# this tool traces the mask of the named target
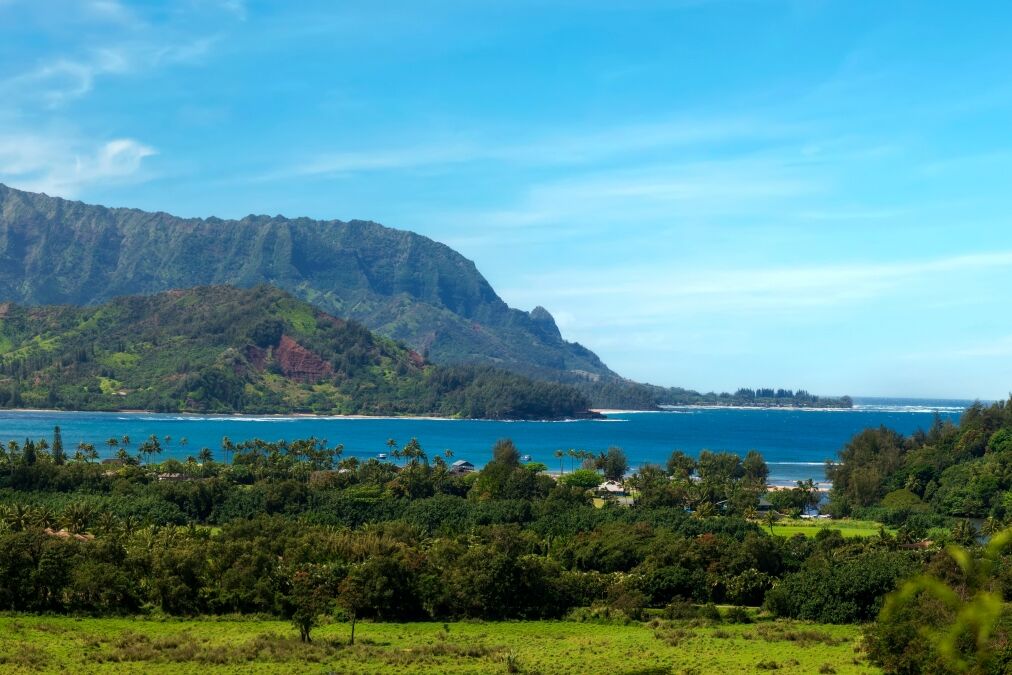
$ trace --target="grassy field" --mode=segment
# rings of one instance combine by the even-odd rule
[[[839,530],[844,537],[864,537],[877,535],[882,527],[879,523],[872,521],[850,520],[783,520],[773,524],[773,534],[780,536],[790,537],[799,533],[812,538],[822,529]],[[764,530],[769,532],[769,526],[761,524]]]
[[[558,621],[478,623],[358,623],[356,646],[347,646],[348,626],[338,622],[315,629],[311,646],[299,643],[295,630],[286,622],[247,620],[201,620],[81,619],[66,617],[0,616],[0,672],[260,673],[600,673],[605,674],[716,673],[879,673],[864,662],[858,647],[859,627],[769,621],[752,624],[699,625],[687,622],[654,621],[649,624],[612,625]]]

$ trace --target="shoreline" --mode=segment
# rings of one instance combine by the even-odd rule
[[[157,415],[181,417],[229,419],[251,419],[272,418],[283,419],[387,420],[440,421],[463,422],[468,421],[513,423],[518,422],[547,423],[589,421],[596,421],[597,417],[570,417],[546,419],[505,419],[483,418],[451,417],[431,415],[376,415],[354,414],[324,414],[300,412],[282,413],[235,413],[195,412],[191,411],[181,412],[171,412],[137,409],[105,410],[79,410],[24,408],[0,408],[0,414],[7,413],[73,414],[124,415]]]
[[[706,404],[685,404],[668,406],[655,410],[592,408],[591,411],[602,415],[615,414],[647,414],[674,413],[686,410],[710,410],[715,409],[738,410],[762,410],[805,411],[860,412],[860,409],[853,407],[791,406],[728,405],[718,404],[710,405]]]
[[[357,414],[335,414],[331,415],[299,412],[285,413],[206,413],[189,411],[185,412],[171,412],[137,409],[107,410],[78,410],[23,408],[1,408],[0,413],[84,414],[122,415],[155,415],[197,417],[205,418],[209,417],[227,419],[231,418],[240,419],[270,418],[343,419],[364,419],[387,420],[405,419],[418,420],[447,421],[464,421],[476,418],[464,418],[429,416],[422,415],[416,416],[406,415],[402,416],[388,415],[377,416]]]

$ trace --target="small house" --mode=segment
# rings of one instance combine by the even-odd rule
[[[191,477],[185,474],[176,472],[157,473],[157,481],[184,481],[191,480]]]
[[[450,469],[450,474],[459,476],[471,473],[475,471],[475,467],[471,462],[464,460],[457,460],[452,463]]]
[[[626,495],[626,491],[623,485],[617,481],[609,480],[600,484],[596,489],[597,495],[601,497],[617,497]]]

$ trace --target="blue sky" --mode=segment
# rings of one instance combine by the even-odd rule
[[[277,2],[193,0],[158,2],[0,0],[0,182],[101,204],[163,210],[186,216],[240,217],[248,213],[374,220],[442,240],[472,259],[508,303],[526,310],[541,303],[553,313],[565,335],[592,348],[616,371],[636,379],[708,390],[755,386],[806,387],[814,392],[1000,398],[1012,391],[1012,188],[1012,7],[1004,3],[931,2],[707,0],[513,2]]]

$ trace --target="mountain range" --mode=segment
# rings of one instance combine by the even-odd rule
[[[190,219],[126,208],[106,208],[0,186],[0,299],[21,303],[95,305],[121,295],[152,293],[191,286],[225,284],[248,287],[266,283],[277,286],[329,313],[357,321],[386,336],[400,340],[436,363],[487,363],[546,379],[574,381],[618,378],[591,350],[563,339],[550,313],[539,306],[529,313],[508,307],[471,262],[449,247],[420,235],[365,221],[323,221],[250,215],[240,220]]]
[[[595,407],[648,409],[667,404],[756,404],[754,399],[642,384],[620,377],[586,347],[564,339],[551,314],[540,305],[529,312],[507,306],[472,262],[445,245],[413,232],[389,228],[371,221],[320,220],[250,215],[238,220],[176,217],[167,213],[98,206],[0,186],[0,300],[19,304],[95,306],[120,296],[147,294],[197,286],[226,285],[249,288],[264,284],[277,287],[329,314],[351,320],[409,347],[430,363],[483,365],[504,369],[539,380],[569,384],[581,391]],[[834,405],[843,401],[806,396],[791,402],[800,405]]]

